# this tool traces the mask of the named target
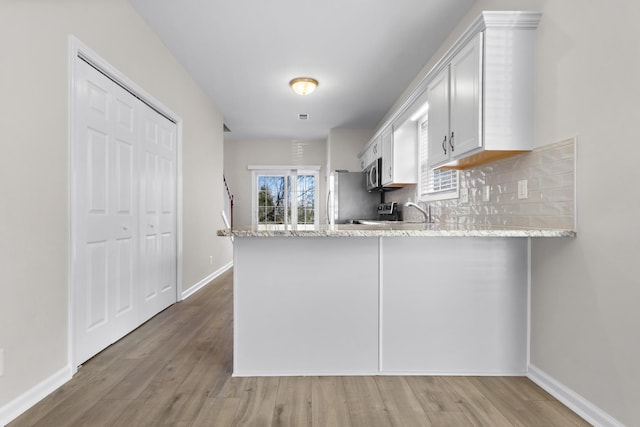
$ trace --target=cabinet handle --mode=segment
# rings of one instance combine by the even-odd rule
[[[450,139],[449,144],[451,148],[451,152],[455,151],[454,150],[454,133],[452,130]]]
[[[447,137],[446,134],[442,143],[442,147],[445,155],[447,154],[446,145]]]

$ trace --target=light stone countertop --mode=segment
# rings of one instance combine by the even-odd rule
[[[261,230],[251,227],[245,227],[231,230],[227,229],[218,230],[217,236],[252,237],[576,237],[576,231],[567,229],[544,229],[486,226],[463,226],[401,222],[399,223],[385,223],[373,225],[351,224],[321,225],[311,230]]]

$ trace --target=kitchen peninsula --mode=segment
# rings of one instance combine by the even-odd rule
[[[534,42],[539,12],[483,12],[417,85],[409,97],[387,119],[358,156],[372,183],[395,188],[416,185],[418,131],[425,104],[429,107],[427,155],[430,167],[463,167],[458,183],[460,194],[450,200],[432,198],[429,203],[437,211],[438,225],[408,222],[328,225],[311,230],[263,230],[250,228],[219,231],[219,236],[234,236],[234,376],[331,375],[526,375],[529,363],[530,238],[575,237],[575,231],[554,224],[574,225],[575,139],[534,148],[532,127]],[[401,203],[422,197],[422,193],[402,193]],[[412,175],[408,180],[400,173],[409,165]]]
[[[517,229],[486,227],[439,227],[435,225],[400,223],[379,225],[336,225],[301,231],[290,230],[270,231],[252,229],[220,230],[217,235],[234,237],[234,376],[435,374],[440,375],[524,375],[528,365],[529,237],[573,237],[576,232],[569,230]]]

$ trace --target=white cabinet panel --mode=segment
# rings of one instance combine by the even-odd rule
[[[527,239],[469,238],[396,238],[384,238],[382,242],[381,319],[381,369],[383,373],[414,374],[488,374],[495,375],[526,373],[527,307]]]
[[[452,60],[450,66],[450,125],[449,142],[452,158],[458,158],[476,149],[481,148],[483,144],[481,116],[482,78],[482,34],[479,34],[464,47]]]
[[[366,167],[372,163],[377,159],[381,157],[382,146],[381,137],[377,136],[368,143],[366,148],[363,153],[359,156],[359,160],[360,168],[363,171]]]
[[[450,160],[463,157],[468,153],[483,147],[482,125],[482,34],[478,34],[453,57],[451,61],[433,80],[427,87],[429,103],[429,165],[435,165],[443,164]]]
[[[439,164],[449,159],[450,154],[449,137],[449,68],[447,67],[436,76],[427,87],[429,108],[428,143],[428,158],[430,164]]]
[[[234,375],[244,376],[259,375],[304,375],[375,374],[378,369],[378,238],[279,238],[235,238],[234,254]]]
[[[401,125],[390,127],[384,130],[381,136],[382,152],[382,173],[381,181],[383,186],[388,187],[401,187],[409,184],[413,184],[417,183],[417,148],[418,144],[417,125],[414,121],[407,121]]]

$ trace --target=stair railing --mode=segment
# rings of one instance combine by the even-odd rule
[[[234,198],[233,194],[232,194],[225,176],[223,174],[223,182],[227,196],[227,203],[225,207],[225,211],[223,211],[223,218],[225,221],[226,225],[229,229],[233,229],[234,219]],[[226,213],[227,209],[228,207],[228,215],[229,219],[227,221],[227,217]]]

